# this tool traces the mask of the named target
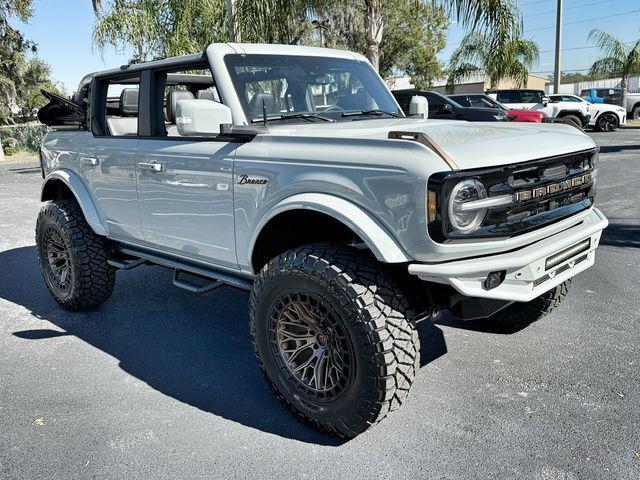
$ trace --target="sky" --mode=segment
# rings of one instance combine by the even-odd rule
[[[11,22],[30,39],[38,43],[38,55],[51,66],[53,79],[63,83],[69,93],[75,89],[79,81],[86,73],[116,67],[126,63],[132,55],[130,51],[118,52],[110,47],[101,52],[95,51],[92,45],[92,31],[95,19],[90,0],[33,0],[35,14],[26,25],[16,21]],[[587,39],[590,29],[597,28],[613,33],[624,41],[632,41],[640,38],[640,0],[564,0],[562,71],[586,70],[597,57],[598,52]],[[519,0],[524,19],[524,37],[534,39],[538,44],[541,52],[539,64],[531,70],[545,75],[553,71],[555,32],[555,11],[557,0]],[[453,23],[448,31],[446,48],[439,54],[439,58],[446,61],[464,36],[465,30]]]

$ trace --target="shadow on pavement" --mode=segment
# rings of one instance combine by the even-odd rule
[[[636,248],[640,248],[640,225],[628,224],[611,223],[604,231],[600,241],[600,245],[605,245],[617,247]]]
[[[636,150],[640,149],[640,144],[631,145],[625,144],[627,145],[618,145],[600,146],[600,153],[612,153],[619,152],[627,150]]]
[[[247,293],[227,287],[200,298],[171,286],[171,272],[157,267],[145,267],[132,271],[118,273],[113,297],[99,309],[78,313],[68,312],[59,307],[49,294],[40,275],[34,247],[30,246],[0,252],[0,297],[29,309],[36,317],[51,322],[62,330],[36,329],[13,333],[19,338],[40,341],[64,335],[73,335],[119,360],[122,369],[162,393],[202,410],[262,431],[305,442],[336,446],[345,442],[320,433],[302,424],[287,412],[275,398],[262,378],[254,359],[247,326]],[[423,322],[418,325],[422,348],[421,367],[445,354],[447,350],[442,330],[431,322]]]

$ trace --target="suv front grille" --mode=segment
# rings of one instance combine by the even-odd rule
[[[429,189],[436,192],[439,209],[436,221],[429,223],[429,234],[435,241],[442,242],[465,238],[507,237],[519,235],[545,226],[573,215],[592,206],[595,194],[594,181],[594,172],[597,149],[591,150],[500,167],[436,174],[429,179]],[[481,227],[471,234],[461,234],[451,228],[447,219],[448,194],[457,183],[466,178],[476,178],[484,184],[489,197],[508,194],[512,194],[515,200],[512,204],[490,209]]]

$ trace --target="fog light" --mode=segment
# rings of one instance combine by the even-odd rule
[[[503,271],[498,271],[492,272],[488,275],[483,284],[483,288],[486,290],[490,290],[495,288],[499,286],[504,280],[506,275],[506,270],[501,270]]]

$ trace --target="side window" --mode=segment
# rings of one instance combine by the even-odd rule
[[[525,101],[520,94],[520,92],[506,91],[504,92],[499,92],[497,95],[497,100],[502,103],[525,103]]]
[[[438,113],[442,111],[442,106],[443,108],[444,102],[440,98],[436,96],[431,94],[427,94],[426,96],[428,101],[429,108],[428,109],[430,114]]]
[[[225,113],[226,108],[222,106],[221,98],[215,85],[213,75],[207,63],[200,63],[188,68],[155,72],[155,79],[156,87],[162,90],[161,95],[162,101],[155,104],[156,111],[151,113],[152,117],[162,118],[162,125],[159,129],[158,136],[173,137],[210,137],[218,135],[220,123],[230,123],[230,112]],[[229,119],[223,122],[226,114]]]
[[[139,111],[138,107],[139,89],[139,75],[135,75],[131,77],[109,80],[103,88],[106,87],[106,96],[102,98],[104,105],[101,105],[100,111],[104,113],[104,125],[106,128],[106,135],[113,136],[136,136],[138,133],[138,121]]]
[[[587,90],[582,90],[580,94],[581,97],[590,97],[590,90],[586,89]]]

